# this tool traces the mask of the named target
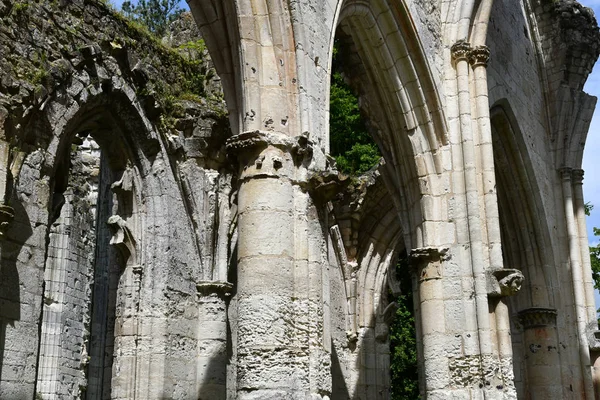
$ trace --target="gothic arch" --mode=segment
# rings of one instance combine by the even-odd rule
[[[129,398],[134,396],[151,397],[164,386],[174,385],[166,373],[162,382],[154,380],[152,387],[130,382],[133,377],[146,375],[161,376],[149,370],[149,364],[168,370],[170,363],[181,363],[184,358],[165,355],[170,329],[161,311],[156,313],[154,303],[162,300],[164,288],[171,279],[181,279],[179,275],[200,276],[201,262],[194,262],[190,267],[178,265],[178,258],[198,259],[187,240],[178,252],[169,253],[178,238],[192,236],[188,226],[170,226],[163,223],[170,213],[185,213],[176,198],[180,195],[174,174],[175,169],[157,130],[147,118],[132,88],[124,81],[116,79],[111,82],[119,87],[91,86],[85,90],[97,91],[77,100],[50,99],[36,116],[37,122],[15,140],[25,152],[20,173],[15,178],[15,195],[29,217],[46,222],[35,227],[47,229],[46,235],[32,235],[25,244],[31,248],[48,249],[48,258],[42,258],[40,268],[46,263],[46,286],[41,334],[37,391],[51,395],[58,392],[59,378],[54,375],[60,371],[56,363],[60,357],[60,342],[67,333],[56,329],[64,323],[61,316],[50,311],[62,286],[86,285],[86,277],[71,269],[70,261],[64,261],[69,251],[76,252],[79,245],[97,256],[101,252],[109,270],[105,271],[107,283],[99,283],[104,289],[96,294],[81,288],[82,299],[64,301],[67,306],[71,303],[73,318],[81,318],[69,332],[77,338],[84,325],[89,324],[90,337],[81,339],[81,354],[73,353],[71,362],[88,363],[85,359],[89,354],[92,363],[87,369],[88,400],[102,395],[102,390],[112,390],[113,394]],[[88,194],[107,196],[103,210],[90,210],[98,218],[88,227],[95,232],[89,236],[91,244],[69,243],[70,230],[78,228],[72,219],[87,211],[64,206],[65,189],[68,185],[69,199]],[[88,153],[77,157],[97,158],[90,164],[78,169],[82,174],[81,187],[77,187],[77,182],[68,183],[74,152],[78,154],[83,146]],[[92,275],[98,259],[86,255],[77,256],[78,264],[92,263]],[[110,311],[97,310],[92,300],[103,290],[99,302],[103,302]],[[93,319],[96,312],[105,313],[104,328],[95,328],[101,322]],[[115,376],[110,372],[114,356],[115,369],[131,372]],[[95,329],[101,329],[100,349],[95,347]],[[187,355],[191,370],[195,370],[195,353]],[[97,365],[98,357],[106,351],[109,359]],[[81,88],[75,84],[62,89],[72,93]],[[29,143],[29,138],[47,138],[46,142]],[[190,281],[190,290],[195,296],[196,286]],[[74,393],[81,389],[76,386],[67,391]],[[190,340],[195,340],[196,332],[192,329]],[[72,233],[74,238],[88,236]],[[102,282],[102,273],[94,281]],[[96,182],[98,189],[88,189]],[[96,172],[89,171],[91,167],[97,167]],[[31,187],[33,176],[37,183]],[[66,212],[66,220],[59,217]],[[150,337],[155,344],[149,346]]]
[[[424,202],[439,202],[443,189],[439,179],[444,170],[442,160],[449,155],[437,150],[447,142],[446,127],[437,91],[422,50],[418,35],[410,21],[410,11],[400,2],[393,4],[386,1],[367,2],[349,0],[340,6],[336,25],[352,54],[352,62],[347,74],[361,96],[361,107],[370,119],[370,130],[381,150],[386,163],[382,168],[382,174],[400,214],[407,248],[414,248],[424,246],[433,239],[434,221],[439,221],[439,216],[431,214],[432,207],[425,206]]]
[[[561,375],[560,366],[559,340],[564,340],[557,335],[557,311],[562,313],[562,305],[565,294],[553,289],[559,286],[560,277],[557,268],[555,251],[551,245],[549,228],[544,217],[545,213],[540,196],[540,190],[529,157],[523,135],[508,102],[502,99],[491,108],[491,119],[495,166],[503,257],[505,268],[515,268],[521,270],[524,276],[523,286],[519,293],[508,300],[508,308],[512,316],[511,335],[513,354],[513,367],[515,371],[515,386],[519,396],[530,397],[533,393],[545,397],[551,397],[562,391],[560,379],[550,383],[540,383],[536,371],[542,363],[548,365],[556,377]],[[532,353],[530,347],[540,345],[541,342],[545,350],[543,356]]]
[[[544,215],[540,192],[521,131],[508,102],[500,100],[490,110],[493,136],[495,168],[497,179],[504,262],[506,268],[516,268],[522,270],[525,275],[525,289],[514,297],[513,302],[518,309],[533,307],[554,307],[560,303],[559,293],[554,293],[548,289],[555,286],[558,278],[553,262],[555,258],[550,241],[550,232],[545,219],[539,217]]]

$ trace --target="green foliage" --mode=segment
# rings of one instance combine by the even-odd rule
[[[595,246],[590,246],[589,249],[591,261],[592,275],[594,282],[594,287],[600,291],[600,245]],[[590,216],[591,211],[593,210],[594,206],[588,202],[584,204],[585,211],[585,215]],[[593,230],[594,236],[600,236],[600,229],[594,226]]]
[[[11,11],[14,15],[19,16],[25,16],[30,5],[24,2],[15,2],[13,6]]]
[[[401,284],[402,294],[395,300],[398,305],[395,318],[390,327],[390,342],[391,396],[391,400],[420,400],[418,383],[417,362],[417,350],[414,311],[410,270],[408,263],[408,256],[401,257],[396,267],[397,278]]]
[[[330,95],[330,147],[331,155],[335,157],[336,163],[339,170],[354,176],[365,172],[374,167],[379,161],[381,157],[377,146],[368,132],[365,121],[360,112],[358,99],[348,84],[344,82],[340,67],[342,62],[337,46],[334,50]],[[417,368],[417,354],[415,324],[410,274],[407,256],[400,259],[396,269],[398,278],[402,285],[402,295],[395,299],[389,299],[399,304],[396,316],[390,327],[391,371],[391,399],[396,400],[415,400],[420,398],[419,394]]]
[[[188,58],[196,58],[204,53],[206,49],[206,45],[203,39],[199,39],[194,41],[189,41],[177,47],[177,50],[181,53],[187,54]]]
[[[159,36],[164,35],[168,28],[168,26],[183,10],[178,7],[179,0],[139,0],[135,7],[131,1],[125,1],[122,5],[122,10],[128,18],[138,21],[149,29],[153,33]]]
[[[334,72],[331,78],[330,101],[330,152],[335,159],[339,170],[352,175],[364,173],[376,165],[381,157],[377,146],[374,142],[367,130],[365,121],[360,112],[358,99],[349,86],[345,83],[339,68],[341,62],[337,48],[334,48],[333,67]]]
[[[590,246],[589,250],[590,250],[591,265],[592,271],[592,275],[594,282],[594,287],[600,291],[600,244],[595,246]],[[594,236],[600,236],[600,229],[596,227],[593,227]]]

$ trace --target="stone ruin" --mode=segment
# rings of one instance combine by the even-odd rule
[[[162,43],[97,0],[0,1],[0,399],[386,399],[390,397],[389,325],[400,289],[394,271],[399,255],[408,256],[414,296],[421,398],[426,399],[594,399],[600,396],[600,347],[584,213],[582,152],[597,99],[582,90],[600,51],[600,33],[592,11],[571,0],[188,0],[192,14],[179,21],[175,32]],[[351,182],[339,174],[329,153],[328,101],[333,40],[343,53],[345,77],[359,95],[362,112],[383,156],[378,168]]]

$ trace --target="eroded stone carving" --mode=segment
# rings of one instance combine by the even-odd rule
[[[502,269],[493,271],[488,274],[488,296],[495,297],[512,296],[520,291],[524,278],[523,274],[520,270],[514,269]]]
[[[137,265],[136,261],[136,242],[134,237],[125,220],[123,220],[119,215],[113,215],[108,219],[107,223],[113,234],[113,236],[110,241],[110,244],[115,246],[120,250],[128,264]]]

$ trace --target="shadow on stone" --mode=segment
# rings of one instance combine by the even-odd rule
[[[32,230],[30,225],[30,221],[25,210],[20,202],[14,196],[11,203],[14,209],[15,217],[7,234],[5,239],[0,242],[0,341],[0,381],[2,381],[2,373],[4,361],[6,344],[6,330],[8,325],[13,326],[15,321],[21,320],[21,308],[20,279],[19,272],[17,266],[17,259],[22,249],[23,245],[32,234]]]

